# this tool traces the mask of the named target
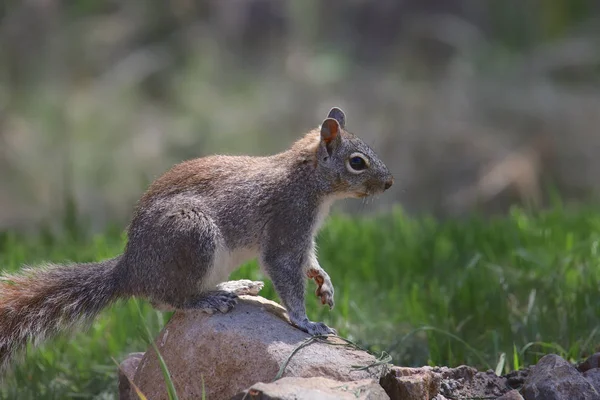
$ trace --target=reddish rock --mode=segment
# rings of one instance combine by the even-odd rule
[[[156,344],[168,367],[180,399],[200,398],[203,379],[207,397],[212,400],[227,399],[259,382],[272,382],[282,366],[294,351],[311,337],[288,323],[286,310],[276,303],[257,296],[241,296],[237,305],[229,313],[209,315],[201,312],[176,312],[156,340]],[[343,382],[370,379],[379,380],[385,367],[379,366],[359,371],[353,366],[368,366],[376,363],[376,358],[368,353],[348,346],[333,345],[346,343],[338,338],[333,338],[327,343],[315,341],[295,353],[285,369],[283,377],[324,377]],[[154,350],[149,349],[140,363],[134,379],[135,383],[150,400],[167,399],[165,382]]]

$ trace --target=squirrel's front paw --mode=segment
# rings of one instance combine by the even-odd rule
[[[313,322],[309,320],[306,317],[299,320],[295,320],[291,317],[291,321],[293,325],[313,336],[318,335],[330,335],[328,334],[338,335],[335,329],[329,327],[325,324],[321,322]]]
[[[324,271],[320,271],[316,269],[310,269],[307,273],[308,277],[315,280],[317,287],[315,294],[320,298],[323,305],[327,304],[332,310],[334,306],[334,289],[331,281],[328,275]]]

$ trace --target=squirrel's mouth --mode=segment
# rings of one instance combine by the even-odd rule
[[[355,192],[355,196],[358,198],[363,198],[375,195],[383,192],[384,191],[383,187],[371,186],[369,186],[360,191]]]

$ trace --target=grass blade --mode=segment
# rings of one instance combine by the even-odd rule
[[[112,357],[111,358],[118,368],[123,374],[127,379],[129,383],[133,388],[136,394],[140,400],[147,400],[147,398],[142,392],[136,384],[126,375],[117,361]]]
[[[502,353],[498,362],[495,369],[495,374],[499,376],[501,376],[505,365],[506,354],[504,353]]]
[[[170,374],[168,368],[153,339],[149,329],[147,325],[142,322],[147,334],[148,339],[152,347],[156,353],[167,388],[167,393],[170,400],[179,400]],[[139,304],[136,299],[135,303],[142,321],[144,320]]]

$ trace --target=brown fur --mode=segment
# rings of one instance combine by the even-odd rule
[[[317,159],[316,155],[320,140],[320,134],[318,130],[313,130],[294,143],[291,148],[286,151],[270,157],[230,156],[224,156],[218,155],[189,160],[176,165],[163,175],[153,182],[140,201],[140,205],[145,204],[152,199],[161,196],[168,196],[188,191],[198,187],[210,187],[229,175],[235,174],[239,168],[260,172],[265,165],[265,161],[272,160],[283,161],[287,164],[298,163],[311,163],[316,166]],[[233,165],[237,168],[229,168]]]

